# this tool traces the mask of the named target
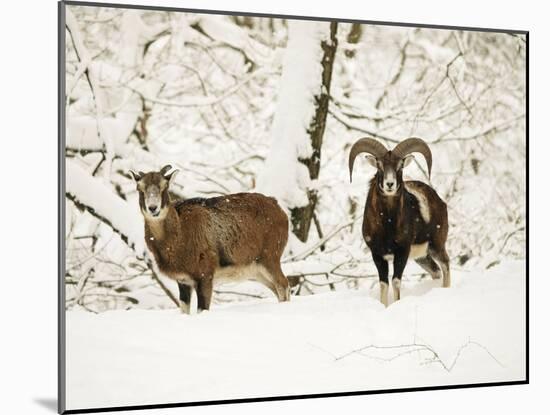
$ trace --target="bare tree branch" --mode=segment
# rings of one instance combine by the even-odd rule
[[[104,142],[106,150],[106,156],[105,177],[108,178],[111,172],[112,161],[114,157],[114,144],[108,132],[104,127],[103,120],[104,112],[102,92],[95,72],[91,65],[92,59],[85,45],[78,27],[78,22],[68,7],[66,10],[66,26],[72,40],[77,57],[81,63],[81,67],[86,75],[94,100],[96,108],[96,124],[98,137]],[[77,73],[76,75],[81,76]]]
[[[83,203],[78,200],[75,195],[70,193],[66,193],[67,199],[74,203],[76,207],[87,212],[100,221],[112,229],[115,233],[119,235],[122,241],[123,241],[135,252],[139,255],[141,253],[136,252],[134,243],[129,242],[128,236],[124,234],[121,230],[115,227],[110,220],[98,214],[94,208]],[[165,285],[160,279],[157,275],[153,268],[151,263],[147,261],[147,266],[151,272],[151,277],[160,287],[176,306],[179,306],[179,302],[173,294]]]

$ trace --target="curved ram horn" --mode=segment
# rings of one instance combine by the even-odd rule
[[[354,162],[357,155],[364,152],[372,154],[377,159],[381,159],[386,153],[388,151],[383,144],[371,138],[361,138],[353,145],[350,151],[349,157],[349,161],[350,183],[352,180],[352,174]]]
[[[168,164],[169,165],[166,165],[160,169],[160,172],[164,177],[168,171],[172,168],[172,166]]]
[[[428,169],[428,174],[431,178],[432,156],[431,151],[426,142],[419,138],[409,138],[397,144],[395,148],[392,150],[393,154],[402,159],[410,153],[417,152],[423,155],[427,163]]]

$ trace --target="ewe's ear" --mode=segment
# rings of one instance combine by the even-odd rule
[[[179,171],[179,170],[176,169],[169,174],[164,176],[168,181],[170,186],[171,183],[172,184]]]
[[[407,155],[402,161],[402,168],[406,167],[414,160],[414,156],[411,154],[412,155]]]
[[[376,158],[372,155],[366,155],[366,158],[370,165],[371,165],[376,168],[378,168],[378,162]]]
[[[132,170],[129,170],[129,173],[136,183],[140,181],[142,178],[144,173],[142,172],[137,173]]]
[[[172,166],[168,164],[169,165],[166,165],[160,169],[160,173],[164,176],[167,177],[166,174],[172,167]]]

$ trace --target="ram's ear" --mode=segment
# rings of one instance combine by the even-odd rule
[[[177,168],[170,173],[165,175],[164,177],[168,180],[170,186],[171,183],[172,184],[179,171]]]
[[[366,158],[370,165],[376,168],[378,168],[378,162],[375,156],[368,154],[367,153]]]
[[[140,181],[143,177],[144,173],[142,172],[136,173],[135,171],[131,170],[129,170],[129,173],[136,183]]]
[[[404,168],[408,166],[414,159],[414,156],[412,154],[408,154],[410,155],[405,156],[402,161],[402,168]]]

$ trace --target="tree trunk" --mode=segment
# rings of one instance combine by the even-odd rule
[[[307,131],[310,138],[311,144],[313,151],[309,158],[300,158],[299,161],[306,166],[309,172],[309,176],[311,180],[316,180],[319,176],[321,157],[321,149],[324,135],[329,104],[330,90],[334,59],[337,46],[337,22],[331,22],[330,27],[330,37],[328,41],[322,41],[321,45],[323,52],[323,57],[321,62],[322,68],[322,84],[321,93],[314,97],[315,105],[315,113]],[[309,202],[306,206],[291,208],[291,217],[292,229],[295,235],[303,242],[307,241],[311,224],[318,199],[317,189],[307,189],[307,195]]]
[[[353,23],[349,32],[347,36],[347,43],[350,44],[357,44],[359,41],[362,35],[362,25],[358,23]],[[346,49],[345,52],[346,57],[350,58],[350,59],[355,57],[355,49]]]

